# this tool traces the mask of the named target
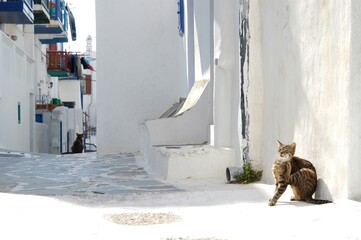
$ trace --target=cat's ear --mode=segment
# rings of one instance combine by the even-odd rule
[[[294,142],[291,144],[290,145],[291,147],[295,149],[296,147],[296,143]]]
[[[284,145],[278,140],[277,139],[278,145],[280,147]]]

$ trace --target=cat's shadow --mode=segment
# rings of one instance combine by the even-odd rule
[[[279,201],[276,203],[276,207],[277,205],[281,206],[283,205],[299,207],[308,207],[317,206],[314,204],[312,204],[301,201],[294,201],[288,200],[290,201]]]
[[[324,180],[320,178],[317,182],[317,188],[315,194],[315,198],[318,199],[328,200],[333,201],[333,199],[329,189]],[[276,205],[290,205],[298,207],[306,207],[317,206],[317,204],[312,204],[301,201],[294,201],[288,200],[290,201],[285,200],[283,201],[278,201]]]
[[[315,194],[315,198],[318,199],[324,199],[328,200],[333,201],[333,199],[329,189],[327,185],[323,179],[319,178],[317,182],[317,188]]]

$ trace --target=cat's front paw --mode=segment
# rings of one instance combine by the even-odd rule
[[[273,206],[277,203],[275,202],[271,199],[269,199],[268,205],[271,206]]]

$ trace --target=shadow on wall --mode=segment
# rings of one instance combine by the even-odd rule
[[[360,159],[361,151],[360,147],[361,143],[361,129],[360,125],[361,117],[360,111],[361,95],[361,84],[360,80],[361,76],[360,50],[359,52],[361,36],[360,27],[361,16],[358,14],[361,8],[361,1],[353,0],[351,3],[352,14],[351,25],[351,47],[350,51],[351,55],[350,67],[351,73],[350,85],[349,110],[349,115],[352,116],[350,120],[350,129],[352,129],[352,133],[350,139],[348,166],[347,170],[349,177],[348,176],[349,181],[347,185],[348,197],[355,200],[361,201],[361,190],[360,186],[361,180],[361,163]]]
[[[261,88],[262,108],[257,105],[251,110],[251,114],[261,112],[261,122],[252,123],[252,114],[250,118],[254,137],[252,154],[258,158],[259,153],[254,153],[259,149],[264,172],[264,180],[268,183],[274,182],[271,171],[274,158],[277,154],[277,139],[288,144],[294,141],[298,144],[295,155],[313,162],[321,177],[331,171],[322,161],[330,155],[329,150],[319,146],[333,146],[330,142],[332,135],[327,131],[328,123],[321,121],[329,118],[330,113],[324,110],[320,111],[320,106],[325,106],[326,100],[333,100],[328,98],[327,85],[325,80],[331,78],[326,68],[321,67],[323,63],[329,64],[328,60],[321,57],[323,52],[327,50],[327,45],[316,46],[323,41],[314,41],[322,39],[319,34],[322,26],[329,32],[331,28],[325,28],[326,23],[322,22],[321,17],[312,18],[311,15],[318,12],[322,7],[319,2],[315,3],[315,10],[299,9],[297,4],[287,1],[266,1],[259,3],[260,19],[259,19],[262,29],[260,42],[255,44],[261,46],[260,58],[255,60],[261,64],[252,68],[262,69],[262,77],[259,81],[256,77],[250,79],[254,89]],[[318,188],[322,195],[330,199],[331,194],[323,179]]]
[[[297,124],[310,110],[309,104],[306,92],[301,82],[304,78],[302,56],[300,41],[300,32],[293,29],[301,28],[297,10],[287,2],[283,1],[277,2],[265,1],[260,4],[260,20],[263,27],[262,30],[261,47],[262,45],[261,62],[263,79],[261,83],[255,83],[263,86],[262,98],[262,119],[260,124],[262,131],[257,130],[261,144],[261,157],[265,174],[263,179],[269,182],[273,182],[272,167],[274,157],[278,156],[277,151],[277,139],[288,144],[300,139],[295,139],[295,135]],[[296,142],[299,146],[303,144],[302,142]],[[252,125],[252,114],[250,117]],[[255,80],[251,78],[251,82]],[[252,111],[259,111],[255,109]]]

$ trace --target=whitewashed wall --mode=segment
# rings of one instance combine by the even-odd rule
[[[35,72],[35,79],[36,85],[35,89],[36,101],[39,104],[48,104],[51,100],[50,96],[57,98],[58,96],[57,77],[51,77],[47,73],[47,66],[46,49],[47,45],[42,44],[37,40],[34,46],[34,50]],[[50,88],[50,82],[53,82],[54,87]],[[54,95],[52,94],[57,93]]]
[[[195,52],[194,56],[195,58],[194,62],[195,72],[195,81],[205,79],[210,79],[211,75],[210,73],[211,71],[210,66],[213,62],[210,56],[211,52],[211,43],[213,42],[211,39],[211,27],[213,27],[211,16],[211,1],[194,1],[194,32],[193,36],[194,38]]]
[[[145,0],[123,1],[97,0],[96,5],[97,31],[97,135],[98,152],[102,154],[107,153],[131,152],[140,150],[140,124],[147,119],[156,119],[180,97],[185,97],[188,92],[184,73],[179,71],[179,67],[184,59],[184,54],[180,50],[183,40],[178,36],[177,21],[177,1],[161,0]]]
[[[16,34],[19,38],[15,41],[11,40],[3,31],[0,31],[0,104],[0,109],[1,113],[0,118],[0,147],[3,148],[15,150],[30,151],[34,133],[33,130],[35,112],[34,83],[34,68],[33,51],[24,51],[24,37],[17,27],[4,29],[12,34]],[[18,102],[20,105],[20,122],[18,122]]]
[[[351,30],[350,35],[350,50],[349,65],[350,73],[349,75],[350,79],[348,93],[349,91],[348,100],[348,105],[347,109],[350,120],[349,130],[347,133],[349,136],[348,142],[343,146],[347,148],[348,155],[347,159],[348,165],[348,182],[347,186],[348,190],[348,197],[361,200],[361,190],[360,186],[361,180],[361,158],[360,160],[361,152],[361,110],[360,112],[361,106],[361,30],[360,26],[361,20],[361,1],[353,0],[348,4],[351,19],[350,26]],[[342,30],[339,34],[343,34]],[[346,161],[343,159],[339,161]]]
[[[296,155],[308,159],[314,163],[322,180],[321,195],[331,193],[335,198],[342,197],[361,198],[361,191],[359,187],[361,170],[360,157],[360,119],[361,85],[360,81],[361,71],[361,52],[360,3],[356,1],[313,1],[309,0],[303,1],[250,1],[250,30],[251,34],[250,53],[250,80],[249,95],[250,133],[250,158],[263,166],[265,181],[272,183],[271,165],[277,153],[277,139],[286,143],[297,142]]]
[[[80,89],[80,81],[78,80],[60,80],[58,81],[59,93],[59,98],[60,98],[62,102],[75,102],[75,108],[81,109]]]
[[[214,34],[213,52],[214,62],[214,98],[213,102],[214,120],[214,145],[217,147],[228,147],[234,149],[236,154],[236,164],[241,165],[241,146],[242,138],[240,132],[241,127],[240,114],[240,52],[239,29],[239,16],[240,2],[236,0],[228,1],[214,0]]]

